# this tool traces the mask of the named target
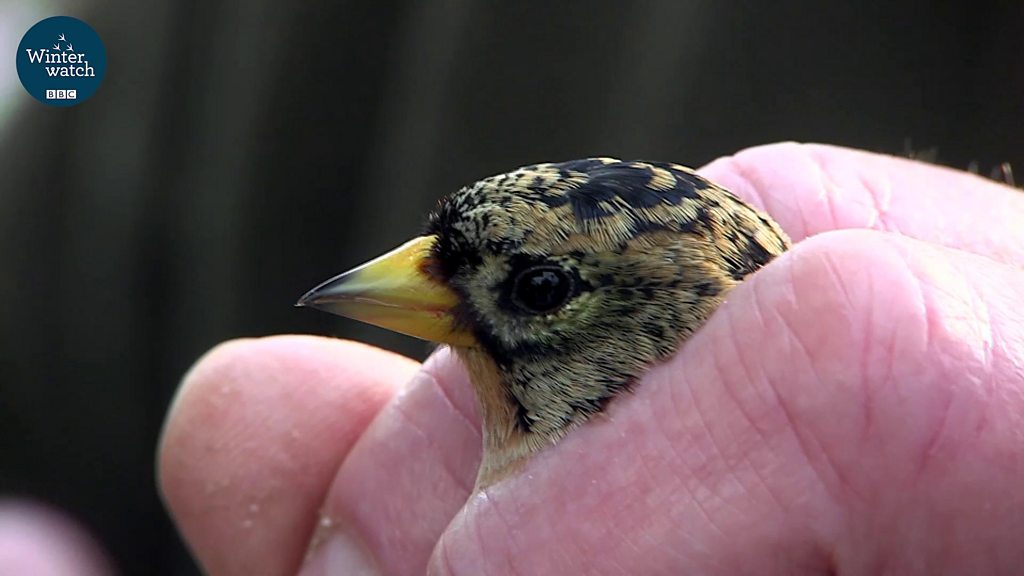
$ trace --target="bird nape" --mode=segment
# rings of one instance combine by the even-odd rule
[[[527,166],[479,181],[441,199],[431,216],[425,234],[376,259],[322,283],[302,297],[298,303],[425,339],[449,344],[468,368],[483,415],[484,452],[476,488],[486,487],[511,472],[532,453],[554,443],[636,382],[649,367],[671,355],[713,312],[731,288],[788,248],[789,240],[779,226],[766,215],[683,166],[666,163],[596,158]]]

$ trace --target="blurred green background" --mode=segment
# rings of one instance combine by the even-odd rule
[[[61,507],[93,531],[123,574],[196,574],[155,492],[153,455],[161,423],[180,376],[202,352],[225,338],[306,331],[360,339],[422,357],[428,348],[422,343],[290,305],[317,282],[413,236],[437,197],[481,177],[530,162],[602,155],[672,161],[697,166],[745,147],[780,140],[821,141],[893,153],[935,147],[939,162],[963,168],[975,161],[984,172],[1005,161],[1024,169],[1024,4],[1019,1],[836,3],[594,2],[370,1],[170,0],[63,2],[0,1],[0,270],[0,496],[25,496]],[[36,21],[52,15],[72,15],[90,23],[106,44],[109,65],[103,85],[89,101],[67,110],[43,106],[28,96],[17,80],[13,56],[22,35]]]

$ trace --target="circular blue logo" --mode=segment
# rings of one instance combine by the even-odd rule
[[[66,107],[78,104],[92,96],[100,85],[106,71],[106,53],[104,45],[94,30],[86,23],[73,17],[57,16],[42,20],[29,29],[21,40],[16,57],[16,64],[19,77],[27,92],[41,102],[48,105]]]

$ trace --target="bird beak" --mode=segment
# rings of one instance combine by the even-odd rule
[[[306,293],[295,305],[310,307],[371,324],[422,339],[460,346],[474,346],[476,341],[468,330],[456,326],[452,312],[458,301],[458,296],[446,286],[428,275],[425,268],[437,238],[430,235],[416,238],[397,248],[364,264],[330,279]]]

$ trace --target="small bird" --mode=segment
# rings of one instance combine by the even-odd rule
[[[484,453],[477,479],[477,490],[508,476],[534,452],[553,444],[607,406],[618,395],[632,387],[649,367],[673,354],[688,336],[701,326],[735,285],[790,247],[788,237],[771,218],[686,167],[668,163],[592,158],[530,165],[477,182],[441,199],[429,218],[425,234],[368,263],[330,279],[306,293],[297,303],[451,346],[469,372],[482,412]]]

